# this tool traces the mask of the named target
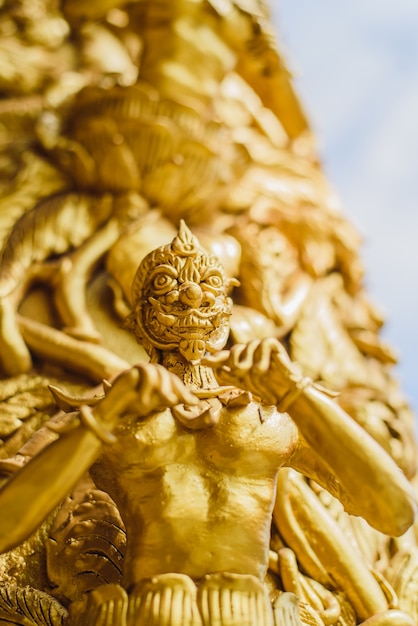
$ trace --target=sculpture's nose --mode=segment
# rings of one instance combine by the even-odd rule
[[[180,286],[180,290],[179,298],[181,303],[189,307],[194,308],[200,308],[202,301],[202,290],[198,284],[191,282],[186,282]]]

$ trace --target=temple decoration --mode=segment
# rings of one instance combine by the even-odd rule
[[[417,451],[411,412],[393,375],[394,353],[379,336],[384,319],[364,291],[359,237],[343,214],[321,168],[312,132],[296,93],[263,0],[6,0],[0,7],[0,86],[3,96],[0,112],[0,509],[0,623],[33,626],[339,626],[415,626],[418,622],[418,547],[415,528]]]

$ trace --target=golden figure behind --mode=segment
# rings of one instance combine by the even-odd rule
[[[5,1],[0,13],[3,104],[0,111],[2,137],[0,307],[0,477],[0,623],[41,625],[269,626],[287,624],[399,626],[416,624],[417,548],[414,532],[416,451],[412,416],[390,372],[396,357],[378,336],[383,320],[364,294],[358,237],[340,213],[317,160],[312,134],[278,49],[265,2],[236,0],[47,1]]]

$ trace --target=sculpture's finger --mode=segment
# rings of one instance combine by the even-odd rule
[[[229,361],[230,355],[230,350],[223,350],[213,355],[208,355],[204,357],[201,361],[202,365],[211,367],[215,368],[223,365]]]
[[[219,383],[224,385],[228,385],[239,386],[239,378],[235,374],[235,372],[232,372],[230,368],[226,366],[224,366],[216,370],[216,377]]]
[[[274,343],[269,341],[269,344],[271,359],[277,362],[282,362],[283,364],[287,364],[291,365],[292,362],[288,353],[286,349],[278,340],[274,340]]]
[[[271,363],[272,349],[275,346],[271,346],[271,343],[267,341],[261,341],[257,347],[254,356],[254,372],[261,374],[266,373],[270,369]]]
[[[242,370],[248,370],[253,368],[254,364],[254,355],[259,345],[259,340],[254,340],[247,344],[239,344],[233,347],[231,351],[231,355],[233,360],[233,366],[234,366]]]

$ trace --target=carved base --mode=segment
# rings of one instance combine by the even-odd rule
[[[105,585],[86,595],[83,600],[75,603],[71,606],[68,626],[84,626],[89,623],[98,626],[272,626],[286,623],[290,626],[300,625],[297,602],[284,603],[290,594],[284,594],[275,601],[273,610],[266,589],[255,577],[232,574],[218,574],[208,575],[198,586],[187,576],[180,574],[163,574],[140,582],[128,593],[118,585]]]

